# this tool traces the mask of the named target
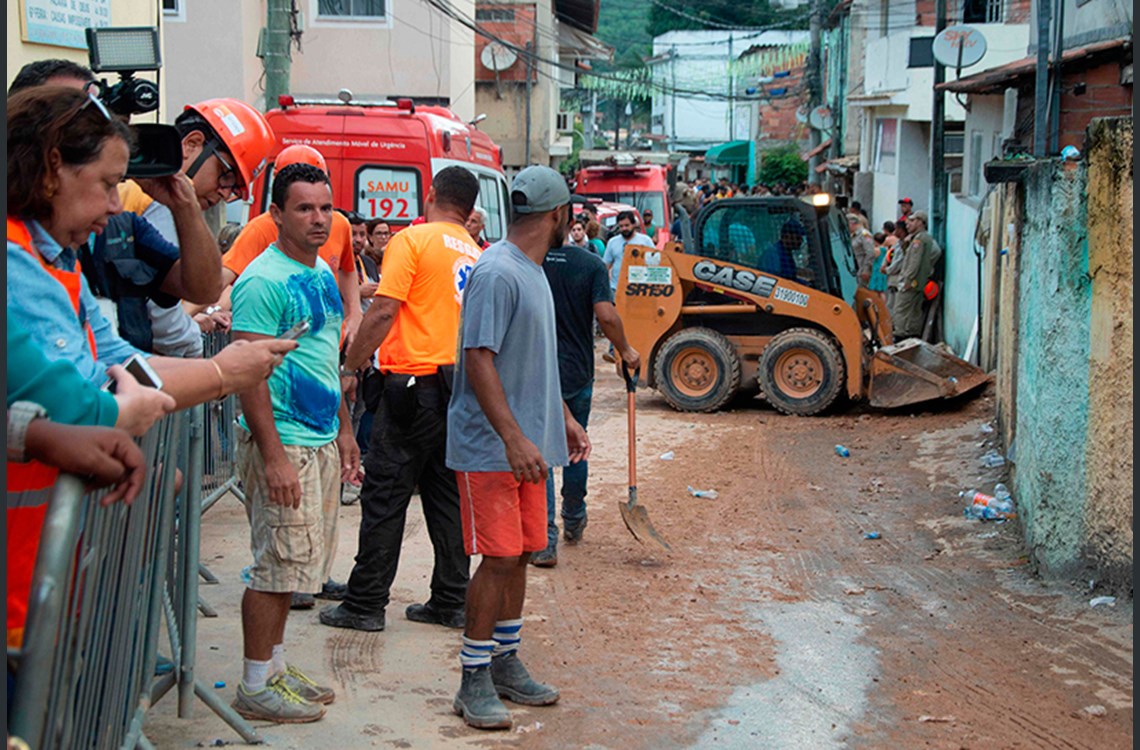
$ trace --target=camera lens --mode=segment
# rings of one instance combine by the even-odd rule
[[[159,93],[157,85],[150,81],[143,79],[134,79],[132,88],[130,93],[130,97],[133,101],[132,111],[135,113],[143,113],[153,111],[158,107],[159,101]]]

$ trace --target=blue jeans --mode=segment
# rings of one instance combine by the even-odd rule
[[[586,508],[585,497],[587,493],[588,462],[584,460],[564,468],[562,474],[562,517],[564,526],[572,529],[582,526],[586,521]],[[587,427],[592,398],[592,382],[571,398],[564,399],[573,417],[584,429]],[[547,487],[548,548],[553,549],[557,547],[558,529],[555,518],[555,492],[553,470],[548,473]]]

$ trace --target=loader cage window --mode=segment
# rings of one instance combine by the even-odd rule
[[[701,228],[701,253],[706,256],[730,262],[826,291],[827,280],[818,255],[812,248],[818,245],[818,240],[808,234],[816,231],[815,222],[806,221],[802,212],[789,205],[751,205],[717,207],[705,220]]]

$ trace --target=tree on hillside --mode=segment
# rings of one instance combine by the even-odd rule
[[[802,19],[801,23],[793,23],[780,28],[807,28],[810,9],[808,5],[792,9],[774,8],[768,0],[754,0],[750,3],[737,0],[654,0],[651,6],[648,19],[648,34],[653,37],[675,30],[712,30],[727,27],[762,27],[782,22]]]

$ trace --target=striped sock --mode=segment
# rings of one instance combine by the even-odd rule
[[[488,641],[471,639],[464,635],[462,639],[463,644],[460,655],[461,664],[464,670],[472,670],[490,665],[493,651],[496,647],[496,643],[493,639]]]
[[[517,651],[521,638],[521,629],[523,622],[522,618],[512,620],[496,621],[493,637],[495,643],[493,655],[497,657],[509,654]]]

